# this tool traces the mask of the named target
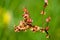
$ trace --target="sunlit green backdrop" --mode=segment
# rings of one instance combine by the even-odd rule
[[[43,8],[43,5],[44,5],[44,0],[0,0],[0,40],[60,40],[60,0],[48,0],[48,5],[45,11],[46,11],[46,15],[44,15],[44,17],[46,19],[46,17],[51,16],[51,20],[49,26],[50,26],[50,30],[49,30],[50,38],[47,39],[45,36],[46,34],[45,33],[37,32],[36,33],[32,32],[29,30],[27,32],[22,32],[22,31],[18,33],[17,32],[14,32],[14,25],[18,25],[20,20],[23,20],[22,16],[21,16],[23,14],[23,8],[26,7],[28,10],[32,19],[34,20],[32,24],[34,25],[42,26],[42,15],[40,13]],[[45,21],[44,21],[45,22]],[[46,23],[45,24],[46,24]]]

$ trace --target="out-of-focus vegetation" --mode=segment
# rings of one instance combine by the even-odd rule
[[[21,15],[23,14],[23,8],[26,7],[27,8],[29,12],[31,17],[34,21],[33,20],[33,25],[43,26],[42,25],[42,17],[40,13],[43,8],[44,2],[44,0],[0,0],[0,40],[60,40],[60,0],[48,0],[48,5],[45,11],[46,11],[46,15],[44,16],[45,18],[49,16],[51,16],[51,20],[49,26],[50,26],[49,35],[50,33],[50,38],[48,39],[46,39],[45,35],[47,35],[40,32],[35,32],[37,33],[32,32],[29,30],[26,32],[20,32],[18,33],[14,32],[14,25],[18,25],[20,20],[22,20],[23,19]]]

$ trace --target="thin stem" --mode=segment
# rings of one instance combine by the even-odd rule
[[[43,7],[43,11],[42,20],[42,27],[44,27],[44,19],[45,7]]]

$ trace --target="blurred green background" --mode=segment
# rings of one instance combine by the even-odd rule
[[[23,8],[26,7],[28,10],[32,19],[34,20],[32,24],[34,25],[42,26],[42,15],[40,13],[43,8],[43,5],[44,5],[44,0],[0,0],[0,40],[60,40],[60,0],[48,0],[48,5],[45,11],[46,11],[46,15],[44,15],[44,17],[46,19],[46,17],[51,16],[51,20],[49,25],[50,26],[50,30],[49,30],[50,38],[47,39],[45,36],[46,34],[45,33],[37,32],[35,33],[30,31],[29,29],[27,32],[23,32],[22,30],[21,32],[18,33],[14,32],[14,25],[18,25],[20,20],[23,20],[22,14],[23,14]],[[45,22],[45,21],[44,21]],[[46,24],[46,23],[45,24]]]

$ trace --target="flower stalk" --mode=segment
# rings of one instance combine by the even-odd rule
[[[49,23],[51,19],[50,15],[47,19],[46,17],[46,22],[47,24],[45,28],[43,28],[44,24],[44,21],[45,9],[48,4],[48,0],[44,0],[45,3],[43,7],[43,10],[41,11],[43,23],[42,21],[42,27],[36,25],[32,25],[33,20],[30,18],[30,15],[27,9],[25,7],[23,10],[24,14],[22,15],[23,19],[23,20],[20,21],[18,26],[13,26],[15,27],[14,30],[16,32],[24,31],[24,32],[28,31],[26,30],[29,29],[34,32],[39,32],[37,31],[41,32],[46,33],[46,38],[49,38],[49,32],[48,34],[49,27]]]

